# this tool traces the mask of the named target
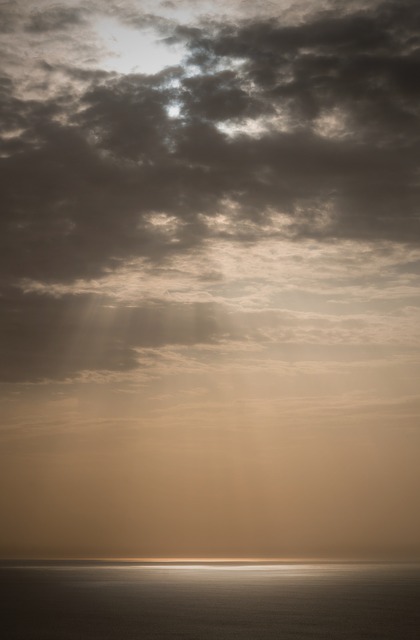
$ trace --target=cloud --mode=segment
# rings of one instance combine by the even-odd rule
[[[13,340],[5,345],[3,379],[29,379],[71,374],[84,369],[128,369],[137,366],[135,347],[155,344],[204,342],[221,339],[230,330],[225,308],[220,328],[203,299],[194,300],[196,281],[182,311],[160,291],[163,317],[175,317],[166,337],[161,336],[154,321],[147,325],[148,308],[132,312],[128,331],[125,311],[117,313],[103,353],[70,357],[62,373],[56,354],[63,351],[76,326],[84,326],[86,337],[96,334],[96,322],[84,320],[93,294],[77,295],[78,284],[96,281],[95,300],[111,274],[119,274],[139,260],[151,279],[177,260],[184,262],[179,279],[185,283],[185,270],[210,257],[213,247],[224,246],[227,254],[272,240],[303,245],[312,239],[327,251],[331,242],[353,242],[382,247],[387,243],[405,245],[410,252],[419,239],[419,38],[420,11],[414,1],[372,3],[367,7],[334,3],[310,11],[304,4],[285,20],[235,16],[223,24],[214,16],[194,25],[177,27],[172,20],[110,3],[101,11],[139,28],[150,25],[174,40],[182,40],[190,53],[184,64],[153,75],[108,73],[100,69],[100,46],[87,43],[85,51],[96,51],[90,66],[75,59],[62,59],[58,35],[66,46],[82,41],[100,13],[99,5],[75,6],[42,4],[33,12],[7,5],[7,32],[19,31],[19,38],[51,38],[51,46],[34,65],[30,80],[9,52],[7,70],[1,79],[0,106],[3,128],[0,138],[0,168],[2,172],[0,246],[5,328]],[[223,283],[224,275],[217,265],[201,266],[211,304],[227,304],[211,286]],[[194,327],[185,318],[202,317],[200,308],[210,314],[207,324],[201,318]],[[18,292],[23,283],[37,283],[26,296]],[[254,281],[253,287],[264,292],[264,276]],[[32,329],[24,318],[30,313],[34,319]],[[133,322],[144,337],[134,337]],[[74,328],[66,326],[73,316]]]
[[[138,350],[142,348],[156,348],[169,344],[176,345],[211,344],[220,340],[226,328],[219,326],[216,310],[212,304],[199,303],[188,306],[161,301],[151,305],[135,306],[114,305],[113,300],[102,296],[75,295],[64,295],[56,297],[10,290],[2,293],[1,302],[2,312],[0,320],[1,333],[0,346],[1,355],[0,382],[15,382],[38,381],[55,379],[64,380],[74,377],[81,371],[125,372],[143,366]]]
[[[79,26],[85,22],[85,15],[86,11],[83,8],[75,6],[71,7],[58,4],[46,8],[42,10],[38,9],[31,11],[29,20],[25,26],[26,31],[37,33],[44,33],[52,31],[58,31],[68,29],[77,26]]]
[[[59,268],[53,252],[58,252],[64,266],[77,251],[80,268],[102,270],[116,257],[152,254],[155,260],[170,252],[199,245],[208,233],[198,217],[203,214],[213,215],[227,199],[236,204],[237,222],[250,218],[262,221],[269,209],[289,216],[288,234],[298,237],[413,240],[418,230],[418,108],[418,62],[414,41],[417,16],[416,6],[397,7],[386,3],[374,11],[355,14],[325,13],[311,22],[288,27],[266,22],[189,31],[191,62],[199,65],[196,75],[177,69],[153,76],[94,76],[84,91],[68,82],[66,91],[46,101],[17,100],[12,93],[4,99],[4,110],[15,116],[11,127],[23,133],[3,142],[8,191],[24,188],[25,200],[8,194],[4,209],[20,228],[18,240],[13,224],[9,246],[25,246],[25,235],[39,238],[39,247],[54,269]],[[178,246],[165,244],[157,236],[151,243],[150,230],[143,229],[141,217],[155,211],[176,216],[184,222]],[[229,135],[218,126],[243,122],[260,122],[260,135]],[[179,105],[180,117],[172,118],[168,110],[173,103]],[[37,220],[34,234],[34,212],[39,206],[44,212]],[[220,59],[230,68],[220,71]],[[278,115],[277,130],[273,114]]]

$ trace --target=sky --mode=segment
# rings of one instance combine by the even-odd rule
[[[98,557],[183,558],[206,557],[301,558],[420,557],[420,399],[418,382],[420,373],[420,6],[415,0],[201,1],[92,0],[63,2],[7,0],[0,3],[0,226],[0,557]]]

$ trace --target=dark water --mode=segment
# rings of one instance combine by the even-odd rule
[[[142,640],[151,638],[220,639],[347,639],[420,640],[420,569],[416,567],[340,565],[214,566],[80,566],[68,564],[47,566],[4,566],[0,568],[1,600],[0,637],[6,640]]]

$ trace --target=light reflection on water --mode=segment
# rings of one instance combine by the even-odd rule
[[[0,568],[2,591],[0,595],[4,608],[7,640],[142,640],[150,638],[231,639],[257,639],[279,638],[283,640],[307,638],[320,639],[373,640],[408,640],[420,638],[420,569],[416,566],[335,564],[322,565],[313,563],[303,564],[166,564],[142,565],[109,564],[81,565],[68,563],[64,565],[53,564]]]

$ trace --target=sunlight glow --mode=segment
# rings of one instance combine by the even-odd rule
[[[177,45],[168,45],[155,33],[149,30],[142,30],[128,27],[113,19],[105,18],[97,22],[96,30],[105,48],[105,54],[101,66],[107,70],[125,74],[134,73],[156,74],[166,67],[179,64],[184,54],[183,46]]]

